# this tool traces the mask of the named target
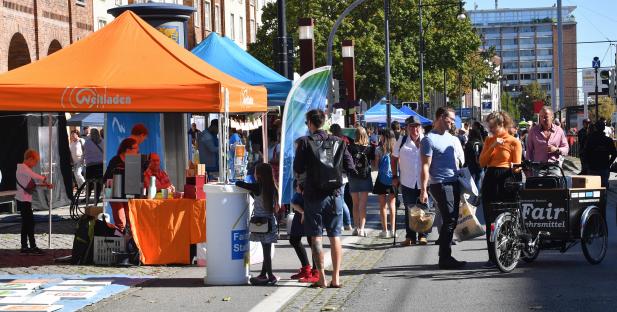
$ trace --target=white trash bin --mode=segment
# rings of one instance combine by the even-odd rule
[[[206,254],[207,262],[206,276],[203,281],[208,285],[244,285],[248,283],[249,277],[249,240],[248,223],[252,201],[248,191],[230,184],[207,184],[203,186],[206,194],[206,230],[208,250]]]

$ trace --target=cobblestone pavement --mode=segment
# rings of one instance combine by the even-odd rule
[[[0,231],[0,275],[45,274],[65,274],[69,275],[80,274],[102,275],[109,274],[144,275],[161,277],[173,275],[180,267],[168,266],[137,266],[125,268],[88,265],[72,265],[56,261],[56,259],[70,255],[72,247],[76,222],[70,219],[63,209],[53,212],[64,219],[52,223],[52,243],[50,249],[48,245],[48,223],[44,222],[36,223],[35,228],[35,237],[38,247],[44,250],[45,254],[41,256],[29,255],[23,255],[19,253],[20,243],[20,224],[1,224]],[[47,212],[37,212],[35,213],[45,215]]]
[[[376,237],[367,237],[359,241],[351,247],[347,247],[348,250],[343,254],[343,259],[341,271],[341,282],[345,287],[338,289],[329,288],[323,289],[306,288],[299,293],[280,310],[285,312],[298,311],[313,312],[342,310],[346,302],[362,282],[366,276],[375,265],[384,255],[388,249],[392,247],[392,239],[383,239]]]

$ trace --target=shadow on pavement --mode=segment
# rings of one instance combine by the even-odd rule
[[[42,255],[22,254],[19,249],[0,249],[0,268],[7,268],[41,266],[59,264],[55,262],[55,258],[71,255],[71,249],[43,249],[45,253]]]

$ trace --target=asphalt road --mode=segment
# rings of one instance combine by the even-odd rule
[[[510,274],[504,274],[495,269],[488,270],[481,267],[487,259],[486,242],[481,239],[463,242],[453,247],[453,256],[460,260],[468,261],[467,268],[459,271],[445,271],[437,269],[438,247],[434,245],[391,248],[372,269],[368,269],[366,277],[345,302],[344,309],[350,311],[526,311],[534,310],[555,311],[614,311],[617,301],[617,228],[615,224],[615,208],[617,201],[617,194],[609,191],[609,202],[607,215],[609,230],[609,249],[604,261],[598,265],[591,265],[586,261],[579,244],[563,254],[556,251],[542,251],[536,261],[530,264],[522,263]],[[476,214],[482,216],[481,210]]]

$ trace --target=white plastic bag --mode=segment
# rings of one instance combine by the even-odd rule
[[[485,235],[485,230],[475,215],[476,211],[476,208],[468,203],[467,201],[461,198],[459,213],[459,217],[457,223],[454,233],[459,241],[469,240],[480,236]]]
[[[201,267],[203,267],[207,266],[207,260],[206,256],[207,248],[207,243],[203,242],[204,243],[200,243],[196,244],[196,264]]]

